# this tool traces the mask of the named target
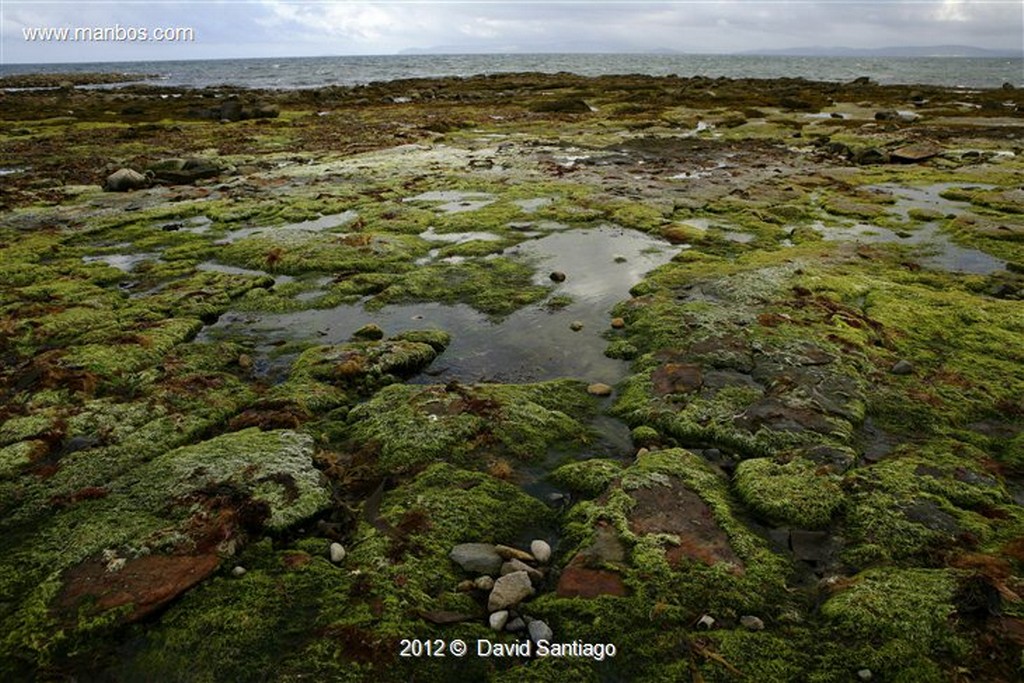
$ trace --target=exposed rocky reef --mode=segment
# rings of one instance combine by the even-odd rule
[[[127,86],[90,90],[58,75],[0,85],[0,333],[0,676],[6,680],[249,680],[1014,681],[1024,673],[1024,98],[1021,91],[702,78],[509,74],[276,92]],[[403,640],[469,644],[468,656],[403,656]],[[543,656],[540,643],[564,644],[571,656]]]

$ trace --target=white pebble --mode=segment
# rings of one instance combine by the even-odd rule
[[[489,615],[489,625],[492,630],[500,632],[504,629],[509,617],[509,610],[500,610]]]
[[[335,564],[339,564],[343,561],[347,554],[345,548],[340,543],[334,542],[331,543],[329,551],[330,561]]]
[[[234,567],[231,571],[232,576],[236,577],[240,577],[246,574],[247,570],[243,567],[239,565]]]
[[[530,552],[537,561],[542,564],[546,564],[551,559],[552,550],[549,544],[545,540],[537,539],[531,542],[530,547]]]

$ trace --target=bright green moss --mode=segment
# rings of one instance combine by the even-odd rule
[[[815,464],[798,458],[782,464],[766,458],[757,458],[741,462],[736,471],[736,489],[742,499],[757,512],[775,523],[811,529],[825,527],[843,503],[844,497],[836,476],[818,473]]]

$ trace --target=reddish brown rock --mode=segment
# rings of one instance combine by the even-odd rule
[[[218,568],[219,560],[215,554],[198,555],[149,555],[126,561],[118,570],[110,571],[107,563],[98,559],[88,561],[69,571],[66,577],[63,592],[56,604],[73,614],[84,598],[92,598],[94,609],[101,612],[127,605],[132,605],[132,611],[123,618],[127,622],[139,621],[211,575]]]
[[[666,363],[653,372],[652,379],[654,393],[659,396],[675,393],[689,393],[699,390],[703,384],[703,377],[700,365],[688,363]]]
[[[724,563],[732,565],[737,573],[743,573],[743,563],[730,546],[728,536],[715,519],[712,510],[697,494],[688,489],[682,481],[675,477],[670,477],[667,485],[638,489],[630,494],[636,503],[629,516],[630,529],[637,534],[663,533],[678,536],[680,544],[667,550],[666,555],[671,566],[678,566],[687,560],[702,562],[709,565]]]
[[[934,157],[941,153],[944,148],[934,143],[927,141],[922,141],[901,146],[890,153],[890,159],[895,162],[912,163],[926,160]]]
[[[574,597],[593,598],[603,595],[610,595],[620,597],[629,595],[629,590],[618,573],[607,569],[595,569],[586,567],[586,558],[581,554],[576,556],[562,572],[556,590],[557,595],[561,597]]]

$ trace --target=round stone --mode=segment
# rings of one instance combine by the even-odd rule
[[[624,319],[620,317],[616,317],[611,320],[611,327],[615,329],[620,329],[624,328],[626,324]]]
[[[549,278],[554,282],[564,282],[566,279],[566,273],[559,271],[554,271],[550,273]]]
[[[539,539],[534,539],[530,545],[530,551],[534,558],[541,564],[545,564],[551,559],[552,550],[550,546],[546,541]]]
[[[491,614],[490,615],[488,621],[491,629],[499,632],[503,630],[509,618],[509,614],[508,610],[500,610]]]
[[[347,553],[344,547],[340,543],[334,542],[330,544],[329,553],[330,561],[335,564],[341,563],[345,558]]]
[[[609,385],[602,383],[592,383],[587,388],[588,394],[595,396],[608,396],[612,394],[614,388]]]
[[[747,629],[751,631],[759,631],[764,630],[765,626],[762,619],[751,615],[740,616],[740,624]]]
[[[234,567],[231,571],[232,576],[236,577],[240,577],[246,574],[247,570],[243,567],[239,565]]]
[[[572,331],[579,331],[583,329],[584,325],[581,321],[576,320],[571,322],[569,326]]]

